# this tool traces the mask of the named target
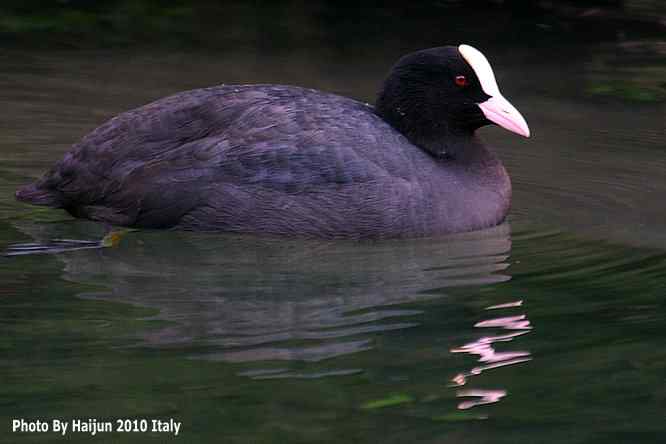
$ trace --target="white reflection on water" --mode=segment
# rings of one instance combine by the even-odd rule
[[[499,328],[510,331],[510,333],[490,336],[484,336],[474,341],[450,350],[453,353],[465,353],[479,356],[478,362],[485,365],[475,366],[467,372],[460,373],[452,378],[452,386],[459,387],[466,385],[470,381],[470,377],[479,375],[487,370],[526,362],[532,359],[529,351],[496,351],[494,343],[509,342],[520,336],[529,333],[532,327],[525,314],[488,319],[474,324],[478,328]],[[466,400],[458,404],[458,409],[463,410],[480,405],[495,403],[502,399],[508,392],[503,389],[494,389],[490,390],[478,389],[461,389],[456,392],[457,397],[471,397],[476,399]],[[524,301],[520,300],[491,306],[485,310],[505,309],[522,307]]]
[[[471,389],[467,390],[460,390],[457,394],[458,397],[475,397],[479,399],[469,400],[459,403],[458,408],[461,410],[465,410],[480,405],[495,403],[500,401],[507,394],[507,390],[492,390]]]

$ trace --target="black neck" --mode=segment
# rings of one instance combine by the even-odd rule
[[[462,156],[464,149],[472,143],[474,132],[472,128],[456,125],[452,122],[440,118],[430,110],[424,109],[411,109],[398,105],[394,105],[384,102],[380,95],[375,108],[378,115],[406,137],[411,142],[436,158],[444,160],[456,159]]]

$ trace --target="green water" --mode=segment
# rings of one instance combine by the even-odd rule
[[[105,230],[95,223],[74,220],[60,211],[37,209],[13,202],[14,188],[40,175],[76,140],[114,114],[176,91],[211,84],[266,82],[300,84],[372,101],[380,77],[401,52],[448,41],[467,28],[466,42],[482,47],[495,67],[500,88],[527,118],[534,136],[526,141],[495,128],[482,129],[483,138],[494,143],[512,176],[515,200],[508,223],[490,230],[436,239],[378,242],[319,242],[208,234],[149,231],[129,233],[117,247],[0,259],[0,442],[137,442],[406,443],[660,443],[666,434],[663,423],[666,404],[666,241],[664,121],[663,56],[631,45],[606,39],[561,43],[547,27],[524,31],[529,41],[508,33],[494,41],[496,29],[514,29],[508,17],[466,28],[458,22],[433,34],[415,32],[418,16],[404,16],[411,26],[402,40],[375,23],[372,38],[352,46],[331,44],[344,30],[346,43],[360,30],[331,17],[298,29],[274,51],[259,37],[246,46],[223,49],[3,50],[0,54],[0,250],[14,243],[64,239],[96,240]],[[13,419],[33,420],[174,420],[181,423],[179,433],[69,433],[63,438],[54,433],[12,433]],[[436,20],[419,9],[424,24]],[[647,48],[659,47],[660,41],[648,40]],[[298,35],[314,37],[299,45]]]
[[[130,235],[117,249],[82,251],[54,256],[25,256],[3,264],[2,421],[7,425],[12,418],[98,418],[172,418],[183,423],[180,436],[188,442],[212,441],[233,442],[443,442],[450,439],[468,442],[658,442],[662,434],[666,353],[663,349],[665,255],[663,250],[629,248],[581,238],[564,232],[503,228],[441,240],[369,244],[294,242],[176,233],[143,233]],[[81,237],[96,231],[82,223],[57,223],[39,227],[43,235],[55,231]],[[100,442],[144,442],[152,434],[98,435]],[[503,394],[495,403],[468,407],[484,397],[464,395],[466,389]],[[54,435],[13,435],[6,431],[7,442],[52,442]],[[478,341],[485,337],[502,341],[486,343],[496,352],[516,355],[494,356]],[[23,239],[25,234],[5,224],[11,239]],[[89,442],[87,433],[68,435],[73,442]],[[520,302],[520,306],[486,309],[495,305]],[[490,359],[482,363],[474,352],[483,353]]]

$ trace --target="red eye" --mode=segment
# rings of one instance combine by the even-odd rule
[[[455,77],[455,81],[456,85],[460,87],[464,87],[468,85],[468,81],[466,77],[463,75],[459,75]]]

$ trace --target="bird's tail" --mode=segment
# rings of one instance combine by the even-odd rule
[[[18,189],[15,194],[17,200],[35,205],[46,206],[56,208],[63,208],[63,196],[60,191],[47,187],[42,181],[38,181],[24,186]]]

